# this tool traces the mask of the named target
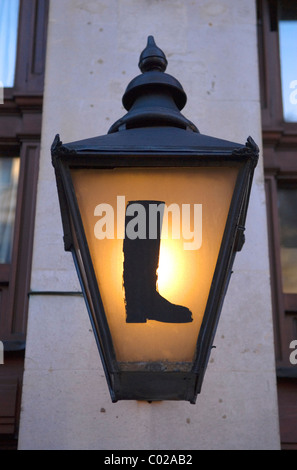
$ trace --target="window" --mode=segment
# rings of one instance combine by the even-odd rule
[[[13,157],[11,158],[0,158],[0,264],[6,264],[11,262],[14,227],[16,207],[19,172],[19,158]]]
[[[280,185],[278,191],[278,210],[279,218],[280,240],[280,255],[282,275],[282,289],[284,294],[297,294],[297,185],[291,185],[289,183]]]
[[[264,168],[266,187],[266,194],[270,259],[272,303],[273,308],[277,373],[279,377],[297,377],[297,368],[290,363],[290,343],[297,338],[297,63],[295,59],[297,47],[297,3],[290,0],[258,0],[258,34],[262,121]]]
[[[45,56],[49,0],[0,0],[0,79],[4,85],[4,90],[0,85],[0,340],[4,345],[4,365],[0,366],[0,451],[8,444],[14,446],[18,430],[26,332],[28,303],[28,294],[30,287],[30,281],[36,194],[39,162]],[[6,436],[4,445],[2,436]]]
[[[13,87],[14,83],[16,60],[18,28],[19,6],[19,0],[0,0],[0,81],[3,87]]]
[[[280,54],[281,76],[283,111],[283,117],[286,122],[297,122],[297,61],[295,60],[297,45],[297,4],[291,1],[283,0],[280,4],[279,25],[279,42]]]

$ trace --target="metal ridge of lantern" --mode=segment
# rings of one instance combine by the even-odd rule
[[[127,113],[113,124],[106,135],[63,144],[57,133],[51,148],[52,160],[55,172],[64,236],[64,249],[72,253],[105,373],[112,401],[127,399],[154,401],[159,400],[184,400],[194,403],[201,388],[236,253],[241,250],[244,243],[245,223],[254,171],[258,161],[259,149],[250,136],[245,145],[201,134],[195,125],[180,113],[187,101],[186,94],[178,80],[166,73],[167,61],[165,54],[156,45],[153,37],[149,35],[146,47],[141,54],[138,65],[142,73],[128,84],[122,100]],[[198,209],[206,208],[200,221],[204,231],[210,239],[194,252],[185,252],[172,240],[171,256],[178,258],[174,279],[167,270],[167,275],[171,280],[171,291],[160,294],[161,257],[171,266],[169,258],[164,258],[163,236],[159,230],[154,240],[143,244],[139,233],[131,242],[128,233],[128,225],[140,229],[134,214],[139,217],[143,211],[148,230],[148,212],[153,204],[158,207],[158,224],[162,226],[161,209],[177,201],[176,206],[181,207],[192,205]],[[103,209],[112,213],[116,201],[122,204],[111,224],[120,233],[124,227],[124,235],[115,240],[101,231],[96,239],[95,215],[100,216],[97,228],[102,229]],[[138,212],[131,213],[133,203],[137,204]],[[218,226],[210,226],[214,218]],[[105,218],[105,230],[109,221]]]

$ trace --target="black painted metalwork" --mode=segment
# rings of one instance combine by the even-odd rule
[[[186,129],[189,128],[198,133],[196,126],[182,115],[180,111],[186,104],[187,98],[182,86],[174,77],[165,73],[167,65],[167,61],[163,51],[157,47],[152,36],[149,36],[147,46],[140,56],[139,65],[142,74],[133,79],[128,86],[123,96],[123,104],[128,113],[110,127],[109,133],[116,132],[124,126],[126,129],[140,127],[147,127],[153,125],[166,126],[170,125]]]
[[[113,403],[122,399],[147,400],[186,400],[194,404],[200,392],[223,302],[232,271],[232,266],[236,253],[244,245],[244,228],[254,170],[257,164],[259,149],[250,136],[244,145],[200,134],[196,126],[179,113],[186,102],[186,94],[178,81],[165,73],[167,62],[165,55],[155,44],[153,38],[149,37],[147,46],[140,57],[139,66],[143,73],[129,83],[122,102],[129,112],[114,124],[106,135],[65,144],[61,142],[59,135],[55,137],[51,151],[56,177],[64,234],[64,248],[72,253],[93,328]],[[196,355],[191,367],[181,364],[177,366],[157,363],[140,364],[133,369],[117,362],[113,343],[95,274],[71,177],[71,170],[76,168],[95,169],[134,168],[180,168],[235,167],[239,170],[221,247],[197,343]]]

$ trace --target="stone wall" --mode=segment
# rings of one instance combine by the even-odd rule
[[[121,104],[122,95],[129,81],[139,73],[137,66],[139,55],[145,46],[148,35],[153,35],[159,47],[164,50],[169,62],[167,72],[181,81],[189,100],[182,113],[197,125],[201,133],[243,143],[250,134],[260,146],[261,137],[255,5],[254,0],[188,0],[51,0],[49,21],[41,156],[38,192],[31,290],[27,342],[19,444],[19,449],[278,449],[279,443],[267,239],[262,159],[257,167],[248,215],[245,247],[237,256],[231,281],[202,390],[195,405],[182,402],[119,402],[112,405],[83,299],[66,293],[80,291],[71,255],[63,251],[62,231],[54,173],[51,165],[50,148],[55,134],[59,133],[64,143],[106,133],[112,123],[126,113]],[[56,295],[44,295],[44,291],[56,292]]]

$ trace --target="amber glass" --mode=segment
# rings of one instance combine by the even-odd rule
[[[212,167],[202,168],[170,168],[150,169],[146,168],[99,170],[75,169],[71,170],[72,178],[88,244],[104,307],[118,361],[122,363],[137,363],[163,361],[181,364],[190,364],[194,357],[197,339],[204,313],[225,227],[238,172],[238,166],[221,168]],[[148,319],[142,323],[127,323],[125,307],[125,292],[123,278],[124,253],[123,247],[125,228],[125,212],[129,201],[164,201],[167,212],[160,244],[156,289],[163,298],[175,305],[183,306],[192,312],[192,322],[166,322]],[[147,268],[143,257],[143,272]],[[140,229],[134,224],[135,230]]]

